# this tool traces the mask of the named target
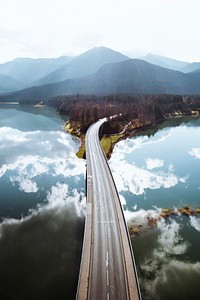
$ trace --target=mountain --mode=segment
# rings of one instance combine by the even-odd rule
[[[0,93],[5,93],[13,91],[19,90],[23,87],[19,82],[12,78],[6,75],[2,74],[0,74]]]
[[[119,63],[107,64],[103,66],[95,73],[85,77],[68,80],[42,86],[34,87],[10,94],[6,96],[5,95],[0,97],[0,101],[23,101],[27,102],[32,101],[41,101],[53,96],[82,93],[83,94],[143,94],[147,93],[168,94],[200,94],[200,73],[193,73],[185,74],[181,72],[167,69],[148,63],[142,60],[131,59]]]
[[[0,64],[0,73],[11,77],[20,82],[25,86],[33,81],[34,81],[54,71],[62,66],[66,64],[72,59],[71,57],[63,56],[64,57],[46,59],[44,58],[37,59],[25,58],[18,58],[12,61],[2,64]]]
[[[190,63],[177,60],[162,56],[154,54],[148,54],[145,56],[139,58],[145,61],[156,65],[161,67],[166,68],[173,70],[178,70],[182,71],[181,69],[190,65]]]
[[[193,63],[189,63],[191,64],[187,65],[181,69],[180,70],[180,71],[185,73],[194,72],[200,70],[200,62],[195,62]]]
[[[97,71],[102,65],[109,63],[114,63],[123,61],[129,59],[128,57],[120,53],[105,47],[96,47],[91,49],[75,58],[66,65],[62,67],[41,79],[35,82],[34,85],[42,85],[66,80],[80,77],[84,77],[93,73]]]

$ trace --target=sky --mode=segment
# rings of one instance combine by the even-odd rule
[[[0,63],[19,57],[30,57],[34,58],[43,57],[58,57],[64,55],[75,56],[84,52],[91,48],[98,46],[103,46],[108,47],[125,54],[132,58],[138,57],[149,53],[153,53],[162,55],[189,62],[200,61],[200,33],[199,35],[200,21],[199,15],[200,7],[200,0],[100,0],[7,0],[0,0]]]

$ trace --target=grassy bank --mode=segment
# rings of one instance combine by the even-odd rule
[[[81,144],[77,153],[76,154],[78,158],[85,159],[85,135],[80,132],[80,125],[78,124],[72,124],[69,122],[67,123],[66,123],[64,128],[66,132],[67,132],[79,138],[80,138],[80,140]],[[125,133],[122,134],[108,135],[104,135],[101,139],[100,144],[101,142],[102,147],[107,158],[110,158],[115,144],[121,140],[127,137]]]

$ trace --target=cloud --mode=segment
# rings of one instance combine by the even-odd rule
[[[169,132],[161,137],[154,136],[154,138],[153,139],[149,139],[148,136],[137,137],[133,139],[127,139],[117,143],[114,149],[114,154],[117,153],[117,155],[120,155],[122,159],[124,156],[124,154],[132,153],[133,152],[137,149],[140,149],[147,145],[154,144],[155,144],[166,141],[171,135],[172,128],[171,130],[170,128]]]
[[[119,194],[120,201],[122,205],[126,205],[126,200],[123,195]]]
[[[188,243],[184,242],[183,243],[183,239],[180,235],[180,231],[181,227],[175,220],[172,220],[168,225],[163,218],[158,223],[158,228],[161,232],[161,234],[158,239],[158,240],[160,247],[159,251],[163,251],[164,253],[169,254],[179,255],[183,254],[187,251],[188,245]]]
[[[43,175],[43,176],[50,175],[54,177],[61,176],[66,178],[73,177],[76,182],[81,178],[77,179],[81,175],[85,175],[85,165],[84,161],[79,160],[75,155],[74,145],[66,132],[58,131],[53,131],[45,132],[38,130],[25,132],[9,127],[0,127],[0,135],[1,143],[4,148],[0,161],[0,178],[3,176],[7,176],[11,183],[18,184],[20,190],[29,193],[36,193],[41,188],[37,184],[37,177]],[[16,153],[21,153],[17,157]]]
[[[135,195],[139,195],[143,194],[146,189],[151,189],[168,188],[172,187],[176,185],[180,182],[182,183],[186,181],[188,177],[178,177],[172,172],[170,166],[167,172],[161,171],[155,172],[147,170],[146,169],[137,167],[135,164],[130,164],[123,159],[122,159],[120,155],[115,155],[110,164],[116,184],[119,192],[124,191],[129,191]]]
[[[200,219],[196,217],[192,216],[190,216],[190,223],[192,227],[196,229],[196,230],[200,232]]]
[[[134,154],[135,149],[140,149],[150,144],[161,143],[165,141],[171,136],[172,129],[166,132],[166,134],[161,137],[155,136],[150,140],[147,136],[134,138],[135,139],[128,139],[117,144],[114,149],[114,153],[109,163],[119,192],[124,191],[129,191],[135,195],[139,195],[144,194],[145,190],[149,189],[170,188],[175,186],[179,183],[185,183],[188,177],[186,176],[180,177],[175,174],[175,170],[173,165],[169,165],[167,171],[163,171],[162,169],[156,170],[164,166],[164,160],[157,158],[146,158],[146,166],[140,167],[133,163],[130,163],[128,159],[124,158],[126,154]]]
[[[92,46],[105,45],[120,51],[128,51],[131,55],[137,50],[144,53],[152,52],[185,60],[190,59],[199,61],[199,50],[198,39],[193,28],[198,27],[198,17],[199,5],[198,1],[179,0],[173,1],[142,1],[118,0],[117,5],[113,8],[113,2],[102,0],[101,2],[88,0],[82,1],[79,0],[70,2],[61,0],[55,1],[37,0],[33,1],[21,0],[19,6],[17,0],[5,1],[0,11],[1,27],[1,59],[4,60],[18,56],[31,56],[46,55],[44,56],[59,55],[71,51],[75,54],[80,53],[80,49]],[[177,22],[177,15],[180,26],[176,26]],[[138,28],[134,32],[132,28]],[[76,15],[76,21],[73,20]],[[187,18],[188,22],[184,22]]]
[[[190,155],[194,157],[196,158],[194,159],[200,159],[200,148],[192,148],[189,152]]]
[[[9,127],[0,127],[0,143],[3,148],[0,158],[0,179],[5,182],[8,189],[15,185],[13,192],[18,189],[26,193],[38,193],[33,196],[25,194],[21,200],[35,199],[33,208],[27,211],[25,217],[19,216],[21,209],[13,215],[18,215],[20,219],[7,218],[0,223],[0,280],[1,284],[0,293],[0,298],[39,299],[44,299],[48,296],[49,300],[69,298],[74,300],[76,291],[81,255],[86,201],[82,181],[78,183],[85,175],[85,162],[76,158],[75,153],[77,145],[68,134],[59,130],[62,122],[48,119],[48,130],[44,131],[37,128],[43,128],[45,116],[36,117],[36,124],[28,125],[30,131],[24,132],[24,121],[17,115],[15,124],[22,130]],[[15,196],[10,200],[16,205]],[[12,118],[8,122],[11,126],[13,121]]]
[[[67,178],[71,177],[75,177],[76,182],[77,180],[77,176],[85,174],[85,167],[83,163],[75,159],[72,163],[70,158],[64,158],[57,156],[53,158],[49,157],[41,157],[37,155],[34,156],[30,155],[24,156],[18,156],[14,162],[9,164],[4,164],[0,169],[0,179],[7,171],[14,175],[9,176],[11,183],[19,183],[20,189],[26,192],[30,192],[30,190],[35,193],[38,189],[36,183],[33,179],[36,180],[37,176],[42,175],[50,175],[55,177],[58,176],[62,176]]]
[[[55,213],[59,216],[60,212],[61,214],[63,210],[73,210],[73,213],[78,217],[84,217],[85,213],[86,205],[86,198],[84,192],[80,192],[76,189],[74,189],[70,192],[67,184],[62,184],[59,182],[54,186],[52,186],[50,191],[47,193],[46,202],[37,205],[37,208],[31,209],[30,208],[29,213],[27,216],[20,219],[15,219],[5,218],[3,222],[0,225],[0,237],[2,237],[3,231],[4,226],[11,225],[21,224],[26,222],[35,216],[39,214],[44,214],[48,211]]]
[[[124,211],[125,218],[128,224],[140,225],[144,225],[144,226],[148,224],[150,218],[154,218],[157,219],[162,210],[163,209],[157,208],[156,208],[152,210],[147,210],[141,209],[137,211],[133,211],[125,210]]]
[[[156,158],[155,159],[151,158],[146,158],[146,169],[145,166],[140,168],[133,163],[129,163],[125,158],[125,155],[132,153],[137,149],[139,149],[149,144],[161,143],[167,139],[171,136],[171,129],[165,136],[159,137],[155,137],[151,140],[147,137],[140,137],[133,139],[128,139],[117,144],[114,149],[114,153],[109,163],[119,192],[124,191],[129,191],[136,195],[140,195],[144,193],[146,189],[170,188],[180,183],[185,183],[188,177],[180,177],[176,175],[173,165],[168,166],[168,171],[156,170],[164,166],[164,160]]]
[[[12,176],[14,177],[10,177],[10,181],[15,184],[16,182],[19,183],[19,188],[20,190],[25,192],[28,193],[36,193],[38,191],[38,187],[36,183],[36,182],[33,181],[29,179],[18,176]]]
[[[177,289],[180,298],[188,298],[190,297],[195,299],[199,292],[198,289],[198,283],[200,279],[200,262],[191,262],[186,260],[182,261],[181,258],[183,254],[186,254],[190,246],[190,244],[182,238],[181,234],[182,226],[174,220],[163,220],[158,223],[158,230],[154,237],[151,234],[151,239],[153,238],[157,240],[157,244],[155,241],[148,247],[148,252],[145,256],[146,258],[141,261],[139,268],[141,271],[141,287],[145,295],[148,295],[148,299],[152,300],[155,299],[160,299],[163,297],[166,299],[173,299],[177,297]]]
[[[20,130],[8,127],[1,127],[0,130],[0,143],[6,143],[8,142],[13,144],[26,142],[30,140],[31,139],[27,138],[27,134],[26,133],[22,133]]]
[[[174,259],[168,259],[162,260],[158,255],[149,260],[145,261],[145,263],[142,267],[143,276],[145,276],[142,280],[141,284],[144,291],[145,295],[148,295],[148,300],[169,299],[176,299],[178,294],[178,299],[187,299],[191,298],[194,299],[198,299],[199,291],[198,283],[200,279],[200,262],[194,262],[196,263],[182,261]]]
[[[50,300],[58,298],[65,299],[67,293],[69,299],[74,299],[77,283],[82,247],[82,242],[84,226],[85,202],[85,197],[83,192],[79,192],[75,189],[70,193],[67,184],[62,184],[58,182],[47,194],[46,201],[35,209],[30,210],[29,215],[19,220],[15,219],[5,219],[0,225],[0,266],[0,276],[1,286],[0,295],[5,298],[7,295],[23,299],[45,299],[47,294]],[[17,291],[14,287],[17,286]]]
[[[156,230],[150,231],[139,239],[134,240],[133,246],[136,250],[136,255],[139,250],[140,253],[137,258],[137,262],[140,282],[143,298],[151,300],[162,299],[173,299],[177,297],[177,289],[180,290],[178,295],[183,297],[186,295],[196,299],[199,292],[198,289],[198,283],[200,279],[200,262],[192,262],[185,260],[185,258],[190,247],[190,243],[181,236],[183,225],[172,219],[158,219],[161,209],[156,207],[152,210],[148,210],[140,209],[139,211],[133,212],[125,210],[125,216],[128,224],[138,225],[142,225],[143,228],[148,227],[149,218],[154,218],[158,220]],[[184,254],[184,262],[182,259]],[[144,244],[147,245],[144,249]]]
[[[164,165],[164,161],[159,159],[153,159],[149,158],[147,159],[146,160],[146,165],[147,169],[151,170],[153,169],[162,167]]]
[[[56,209],[62,210],[66,205],[74,207],[74,208],[76,212],[77,216],[82,217],[85,215],[85,210],[86,200],[84,192],[79,192],[75,189],[74,189],[69,193],[68,189],[69,189],[67,184],[62,184],[58,182],[55,186],[51,187],[51,191],[47,193],[47,204],[44,208],[47,209],[53,209],[58,208]],[[40,210],[43,210],[43,205],[39,205]]]

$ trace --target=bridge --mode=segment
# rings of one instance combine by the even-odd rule
[[[77,300],[131,300],[137,300],[141,298],[135,262],[130,239],[118,193],[109,167],[99,141],[99,130],[101,125],[108,120],[105,118],[90,126],[86,134],[86,149],[87,171],[87,202],[85,228],[82,256],[77,293]]]

